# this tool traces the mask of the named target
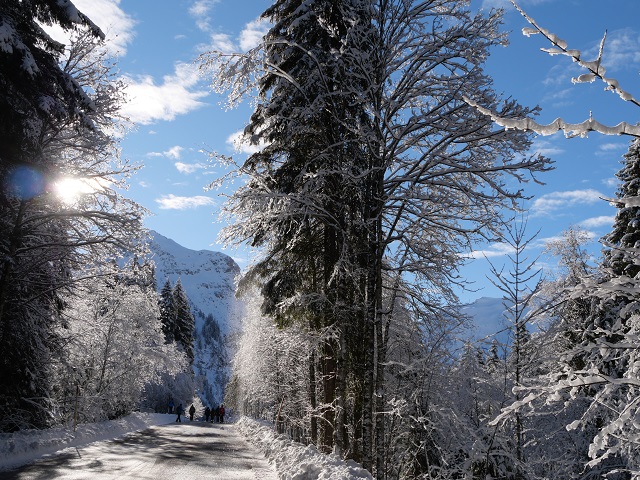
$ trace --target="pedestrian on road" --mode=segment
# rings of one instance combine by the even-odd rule
[[[168,403],[168,413],[171,414],[173,413],[174,403],[172,399],[170,399]]]
[[[177,416],[176,422],[180,422],[181,424],[181,416],[184,412],[182,404],[180,403],[177,408],[176,410]]]
[[[205,421],[208,422],[211,416],[211,410],[209,406],[206,406],[205,411]]]
[[[214,417],[213,421],[217,423],[218,421],[219,423],[219,406],[216,406],[214,410],[213,417]]]
[[[192,404],[189,410],[190,420],[193,421],[193,418],[196,410],[193,404]]]
[[[225,409],[223,404],[220,405],[219,413],[220,423],[224,423],[224,419]]]

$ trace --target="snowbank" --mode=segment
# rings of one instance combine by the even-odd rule
[[[4,433],[0,434],[0,470],[5,470],[29,463],[42,456],[65,448],[78,446],[96,441],[116,438],[130,432],[140,430],[150,426],[171,423],[175,420],[175,415],[167,414],[141,413],[134,413],[128,416],[118,420],[78,425],[75,433],[72,427],[62,427],[45,430],[27,430],[9,434]]]
[[[253,444],[263,452],[270,462],[275,463],[275,467],[280,478],[286,480],[332,480],[373,479],[372,475],[353,460],[344,461],[334,454],[326,455],[321,453],[313,446],[307,446],[291,441],[287,437],[275,433],[273,427],[267,426],[243,416],[236,424],[241,433]]]

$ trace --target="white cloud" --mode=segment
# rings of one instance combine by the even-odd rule
[[[126,91],[128,100],[122,109],[122,113],[135,123],[147,125],[160,120],[171,121],[178,115],[186,114],[205,105],[200,99],[210,94],[207,90],[199,90],[195,88],[199,81],[199,76],[196,68],[190,64],[178,63],[175,67],[175,74],[164,76],[162,84],[156,84],[152,76],[147,75],[134,78],[128,77],[124,79],[128,85]]]
[[[553,142],[549,140],[543,139],[539,137],[534,140],[532,149],[538,154],[551,158],[560,154],[564,153],[564,150],[553,144]]]
[[[270,26],[268,22],[257,19],[247,23],[239,35],[237,42],[228,34],[219,32],[210,32],[210,42],[206,44],[202,44],[197,47],[200,52],[217,51],[225,53],[233,53],[239,51],[247,51],[257,46],[262,40],[263,36],[267,33]]]
[[[580,222],[579,226],[586,228],[596,228],[604,226],[610,227],[614,224],[615,216],[599,216],[595,217],[589,218]]]
[[[257,46],[262,40],[263,36],[267,33],[270,26],[268,22],[257,19],[247,24],[240,34],[239,44],[242,51],[247,51]]]
[[[210,13],[214,6],[220,0],[196,0],[193,4],[189,9],[189,13],[195,20],[198,28],[203,31],[208,31],[211,29],[210,22],[211,22]]]
[[[514,252],[514,250],[512,246],[506,243],[494,243],[484,250],[477,250],[470,253],[469,258],[481,259],[482,258],[490,258],[502,256],[510,254]]]
[[[198,50],[205,52],[213,50],[216,51],[220,51],[224,53],[232,53],[237,50],[235,45],[233,41],[229,35],[222,33],[213,33],[210,35],[211,41],[209,44],[199,46]]]
[[[227,138],[226,143],[234,148],[234,150],[240,153],[252,154],[257,152],[261,150],[265,147],[265,144],[261,142],[261,143],[257,145],[253,145],[248,142],[243,140],[243,131],[240,130],[233,133]]]
[[[181,155],[181,152],[185,149],[182,147],[177,145],[172,147],[168,150],[162,152],[165,157],[175,159],[179,159]]]
[[[560,64],[554,66],[550,68],[548,74],[542,82],[545,87],[554,87],[554,89],[543,98],[546,100],[561,101],[566,102],[571,93],[571,88],[559,89],[563,86],[572,86],[571,78],[578,75],[580,72],[580,67],[575,64],[571,63],[566,65]]]
[[[617,187],[619,182],[620,181],[616,178],[618,177],[611,177],[603,180],[602,183],[608,187],[613,188]]]
[[[560,209],[564,209],[578,205],[590,205],[601,201],[605,195],[593,189],[588,189],[584,190],[580,190],[553,192],[542,196],[534,201],[531,210],[532,216],[540,216],[549,215]]]
[[[132,41],[135,35],[134,28],[136,23],[134,19],[126,14],[119,6],[121,0],[75,0],[73,2],[77,9],[89,17],[103,32],[106,38],[105,47],[109,54],[123,56],[127,53],[127,47]],[[42,28],[55,40],[65,45],[69,45],[72,32],[63,30],[61,26],[57,24],[50,25],[42,24]]]
[[[174,165],[180,173],[189,174],[194,172],[197,170],[202,169],[207,167],[205,165],[196,163],[197,164],[188,164],[181,162],[176,162]]]
[[[612,151],[619,150],[625,147],[625,145],[618,143],[606,143],[599,146],[599,150],[606,151]]]
[[[636,68],[640,61],[640,35],[631,28],[626,28],[618,30],[607,32],[607,35],[603,57],[603,63],[607,69],[621,69]],[[588,59],[595,59],[598,53],[600,42],[600,38],[595,46],[583,54]]]
[[[167,209],[182,210],[198,208],[198,207],[216,204],[215,200],[206,196],[200,196],[186,197],[169,194],[156,199],[160,209]]]

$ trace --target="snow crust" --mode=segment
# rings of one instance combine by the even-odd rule
[[[275,432],[272,425],[267,425],[245,417],[241,417],[236,424],[241,433],[264,454],[270,462],[274,463],[280,479],[287,480],[337,480],[374,479],[368,471],[352,460],[345,461],[333,454],[326,455],[320,452],[313,446],[306,446],[292,441],[286,437]]]
[[[50,454],[69,447],[76,447],[97,441],[113,439],[133,431],[141,430],[154,425],[161,425],[173,423],[175,419],[175,415],[136,412],[121,419],[101,422],[78,425],[74,433],[73,426],[53,428],[46,430],[27,430],[14,433],[0,433],[0,471],[17,467],[31,462],[45,455]]]

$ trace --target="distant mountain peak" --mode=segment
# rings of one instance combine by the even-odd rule
[[[158,289],[162,288],[168,279],[173,287],[179,279],[190,302],[196,323],[194,368],[196,375],[202,378],[200,395],[207,404],[219,403],[223,402],[223,390],[228,378],[228,360],[231,356],[227,346],[226,337],[239,327],[243,306],[241,302],[235,298],[235,287],[240,268],[232,258],[222,253],[208,250],[194,250],[181,246],[176,242],[154,231],[150,231],[150,241],[151,259],[155,264],[156,280]]]

